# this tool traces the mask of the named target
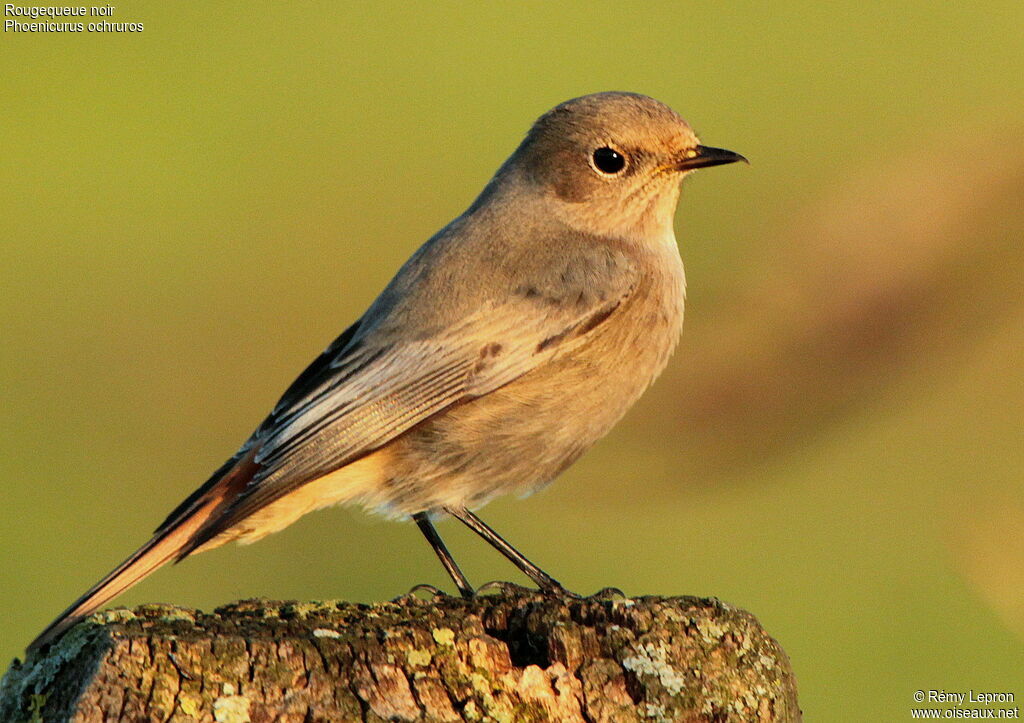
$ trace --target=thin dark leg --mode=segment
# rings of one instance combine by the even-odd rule
[[[474,597],[475,591],[453,558],[425,512],[420,512],[413,515],[415,521],[431,546],[463,597],[468,599]]]
[[[505,556],[545,592],[563,595],[573,595],[557,581],[529,560],[472,512],[465,508],[445,508],[446,512],[457,518]]]

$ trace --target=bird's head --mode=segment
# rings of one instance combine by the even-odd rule
[[[621,92],[604,92],[566,101],[539,117],[503,170],[514,170],[516,176],[551,203],[552,208],[564,220],[583,231],[612,236],[649,238],[670,233],[681,179],[694,169],[746,160],[732,151],[702,146],[692,129],[673,109],[647,96]]]

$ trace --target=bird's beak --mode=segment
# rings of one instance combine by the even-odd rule
[[[684,152],[681,158],[677,161],[676,168],[681,171],[688,171],[700,168],[726,164],[742,161],[749,163],[745,157],[735,152],[724,149],[699,145]]]

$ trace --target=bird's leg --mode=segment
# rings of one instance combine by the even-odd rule
[[[458,519],[505,556],[535,583],[545,593],[574,597],[578,597],[563,587],[559,582],[535,565],[472,512],[464,507],[446,507],[445,511]]]
[[[463,597],[469,599],[474,597],[475,592],[468,580],[457,564],[430,520],[428,514],[423,512],[413,514],[413,518],[431,546]]]

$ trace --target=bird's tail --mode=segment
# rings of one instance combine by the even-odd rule
[[[193,543],[201,529],[215,518],[252,478],[258,468],[253,461],[255,450],[246,447],[214,473],[209,480],[178,507],[158,528],[151,539],[74,602],[37,636],[27,648],[27,652],[31,652],[54,640],[62,633],[170,561],[177,561],[195,551]]]
[[[65,631],[168,562],[178,558],[200,527],[208,520],[213,509],[220,503],[221,499],[210,499],[196,508],[177,524],[162,529],[150,540],[81,596],[62,613],[28,646],[27,651],[31,652],[52,641]]]

